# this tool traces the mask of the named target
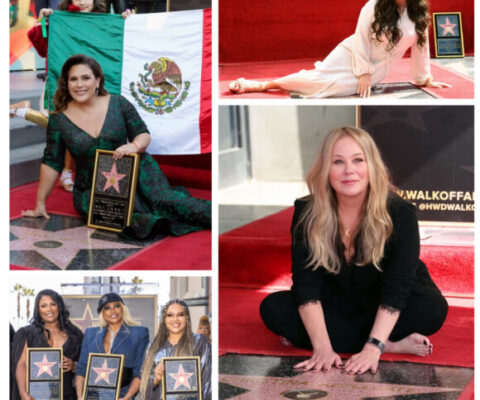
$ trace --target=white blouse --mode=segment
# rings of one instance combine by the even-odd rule
[[[428,41],[428,28],[426,32],[426,43],[421,49],[417,45],[418,38],[415,28],[415,24],[410,20],[406,9],[401,13],[398,25],[401,32],[401,38],[395,46],[388,51],[389,44],[384,34],[378,42],[371,28],[374,18],[374,12],[376,0],[369,0],[362,9],[358,21],[355,33],[341,42],[322,62],[316,62],[314,70],[304,70],[275,80],[283,89],[308,98],[317,98],[341,96],[349,96],[355,94],[358,86],[358,78],[362,75],[367,73],[371,74],[371,82],[372,86],[377,84],[387,77],[393,65],[401,59],[407,50],[411,48],[411,73],[416,85],[423,85],[427,79],[431,79],[430,66],[430,57]]]

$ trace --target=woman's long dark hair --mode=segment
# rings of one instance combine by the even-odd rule
[[[140,391],[141,399],[145,399],[149,380],[153,367],[156,354],[168,339],[169,333],[165,323],[167,311],[170,305],[174,304],[178,304],[183,307],[186,315],[186,327],[180,339],[175,348],[173,356],[175,357],[184,356],[196,356],[194,337],[192,330],[191,319],[188,306],[184,301],[177,299],[172,299],[163,306],[162,311],[160,324],[158,332],[147,353],[142,367]]]
[[[103,0],[94,0],[93,3],[93,7],[92,12],[98,12],[105,13],[107,12],[107,8]],[[68,7],[72,4],[72,0],[63,0],[59,3],[58,8],[58,10],[62,10],[64,11],[68,10]]]
[[[31,324],[37,327],[42,331],[47,331],[47,336],[49,339],[50,335],[49,330],[45,328],[44,323],[40,315],[39,306],[40,301],[42,297],[47,296],[51,298],[57,305],[58,309],[58,316],[59,328],[63,331],[72,334],[76,334],[78,330],[74,326],[69,319],[70,315],[69,311],[66,308],[62,297],[56,292],[50,289],[44,289],[38,293],[35,299],[34,311],[32,319],[30,321]]]
[[[97,61],[91,57],[81,54],[77,54],[67,59],[62,67],[61,74],[57,82],[57,89],[54,96],[53,102],[55,107],[54,112],[56,113],[64,111],[67,108],[68,104],[72,99],[68,89],[68,75],[71,68],[76,65],[85,65],[90,68],[96,78],[100,78],[98,90],[97,94],[100,96],[107,95],[108,93],[105,88],[104,85],[105,80],[103,72]]]
[[[374,21],[371,27],[375,36],[378,41],[382,40],[382,35],[385,34],[389,41],[387,49],[391,50],[398,43],[401,38],[402,34],[398,27],[398,23],[400,16],[397,5],[395,0],[377,0],[374,13]],[[416,31],[418,38],[417,44],[421,49],[426,43],[426,36],[425,32],[430,21],[429,10],[429,6],[427,0],[406,0],[407,12],[410,20],[414,22]]]

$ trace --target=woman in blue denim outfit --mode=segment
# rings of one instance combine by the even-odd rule
[[[146,327],[137,326],[120,296],[115,293],[108,293],[101,297],[97,309],[99,315],[100,327],[86,329],[81,351],[80,359],[77,366],[75,384],[78,398],[83,398],[83,389],[89,353],[121,354],[125,355],[122,379],[122,386],[119,400],[127,400],[134,399],[140,385],[141,369],[146,348],[149,341],[149,333]]]

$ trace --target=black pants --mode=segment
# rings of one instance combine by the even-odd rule
[[[448,305],[445,299],[437,288],[426,288],[420,293],[410,293],[406,308],[402,311],[389,339],[395,342],[415,332],[424,335],[430,335],[439,330],[446,318],[448,310]],[[322,305],[327,329],[334,352],[345,353],[357,353],[362,349],[368,338],[374,322],[378,306],[374,304],[366,313],[347,314],[336,308],[325,306],[328,302],[322,301]],[[270,294],[260,304],[260,314],[266,326],[275,333],[286,338],[297,347],[312,349],[311,342],[301,320],[295,298],[291,291],[283,291]]]

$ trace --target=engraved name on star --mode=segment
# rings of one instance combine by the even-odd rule
[[[449,33],[453,36],[455,36],[454,28],[458,25],[456,24],[450,23],[449,19],[447,16],[444,24],[440,24],[440,25],[443,29],[442,37],[443,36],[445,36],[449,34]]]
[[[116,193],[120,193],[119,185],[119,181],[124,178],[127,174],[121,174],[117,173],[116,164],[116,162],[114,161],[111,168],[110,172],[104,171],[101,172],[102,174],[106,179],[105,185],[102,191],[106,191],[108,188],[112,187],[118,192]]]
[[[177,373],[169,373],[169,375],[175,379],[175,383],[173,391],[174,390],[183,385],[189,389],[191,389],[190,383],[189,382],[189,378],[194,374],[192,373],[186,373],[183,368],[182,363],[181,365],[180,363],[179,368]]]
[[[50,362],[48,360],[46,354],[44,354],[43,357],[42,361],[37,362],[33,362],[39,369],[37,373],[37,378],[46,373],[52,377],[53,377],[53,374],[51,368],[58,363],[56,361]]]
[[[111,384],[109,378],[110,380],[110,374],[111,374],[117,370],[114,368],[108,368],[107,364],[107,360],[104,360],[102,367],[93,367],[93,370],[98,374],[94,383],[97,383],[102,380],[106,382],[107,384]]]

